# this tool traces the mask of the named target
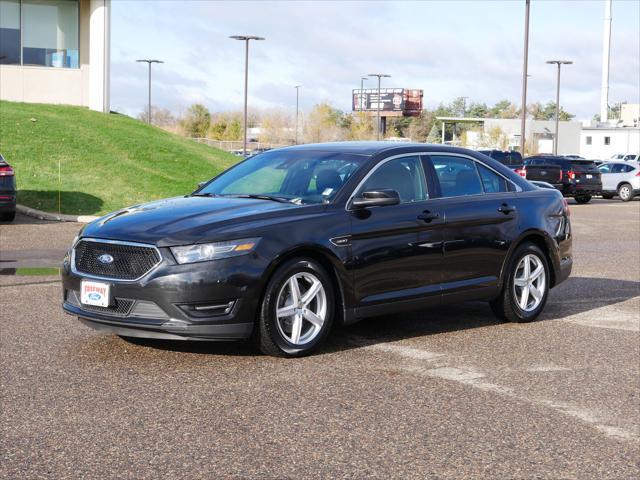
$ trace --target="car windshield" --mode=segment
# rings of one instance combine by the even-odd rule
[[[257,198],[303,204],[327,203],[331,201],[346,182],[365,162],[368,156],[340,153],[297,150],[282,150],[266,152],[249,158],[223,173],[193,194],[196,195],[227,196]]]

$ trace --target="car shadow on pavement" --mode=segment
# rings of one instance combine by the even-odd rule
[[[63,213],[75,215],[94,215],[102,210],[103,200],[93,195],[84,192],[74,191],[61,191],[59,194],[57,190],[50,191],[38,190],[19,190],[17,199],[19,204],[25,205],[36,209],[54,213],[57,213],[60,209]]]
[[[496,317],[487,302],[468,302],[458,305],[441,307],[412,312],[364,319],[357,323],[337,330],[329,338],[326,346],[320,350],[325,353],[383,343],[404,340],[410,338],[447,333],[457,331],[495,326],[506,323]],[[600,308],[624,302],[640,295],[640,282],[635,281],[586,277],[571,277],[552,291],[544,311],[536,322],[553,321]]]

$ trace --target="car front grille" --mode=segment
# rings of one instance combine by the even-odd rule
[[[156,266],[162,260],[155,247],[96,241],[80,240],[75,247],[74,264],[75,270],[80,273],[85,273],[90,275],[111,278],[121,280],[134,280],[143,276]],[[103,263],[98,259],[102,256],[110,257],[111,262]]]

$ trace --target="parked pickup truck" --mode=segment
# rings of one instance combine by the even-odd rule
[[[601,175],[595,162],[590,160],[581,160],[559,156],[541,155],[526,158],[525,162],[528,180],[544,181],[550,183],[566,197],[572,197],[580,204],[588,203],[594,195],[600,195],[602,191]]]

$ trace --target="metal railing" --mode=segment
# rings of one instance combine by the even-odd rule
[[[193,141],[230,152],[238,152],[243,150],[243,141],[230,141],[214,140],[206,138],[188,137]],[[288,143],[254,142],[249,142],[246,149],[250,152],[258,150],[277,148],[292,145]]]

